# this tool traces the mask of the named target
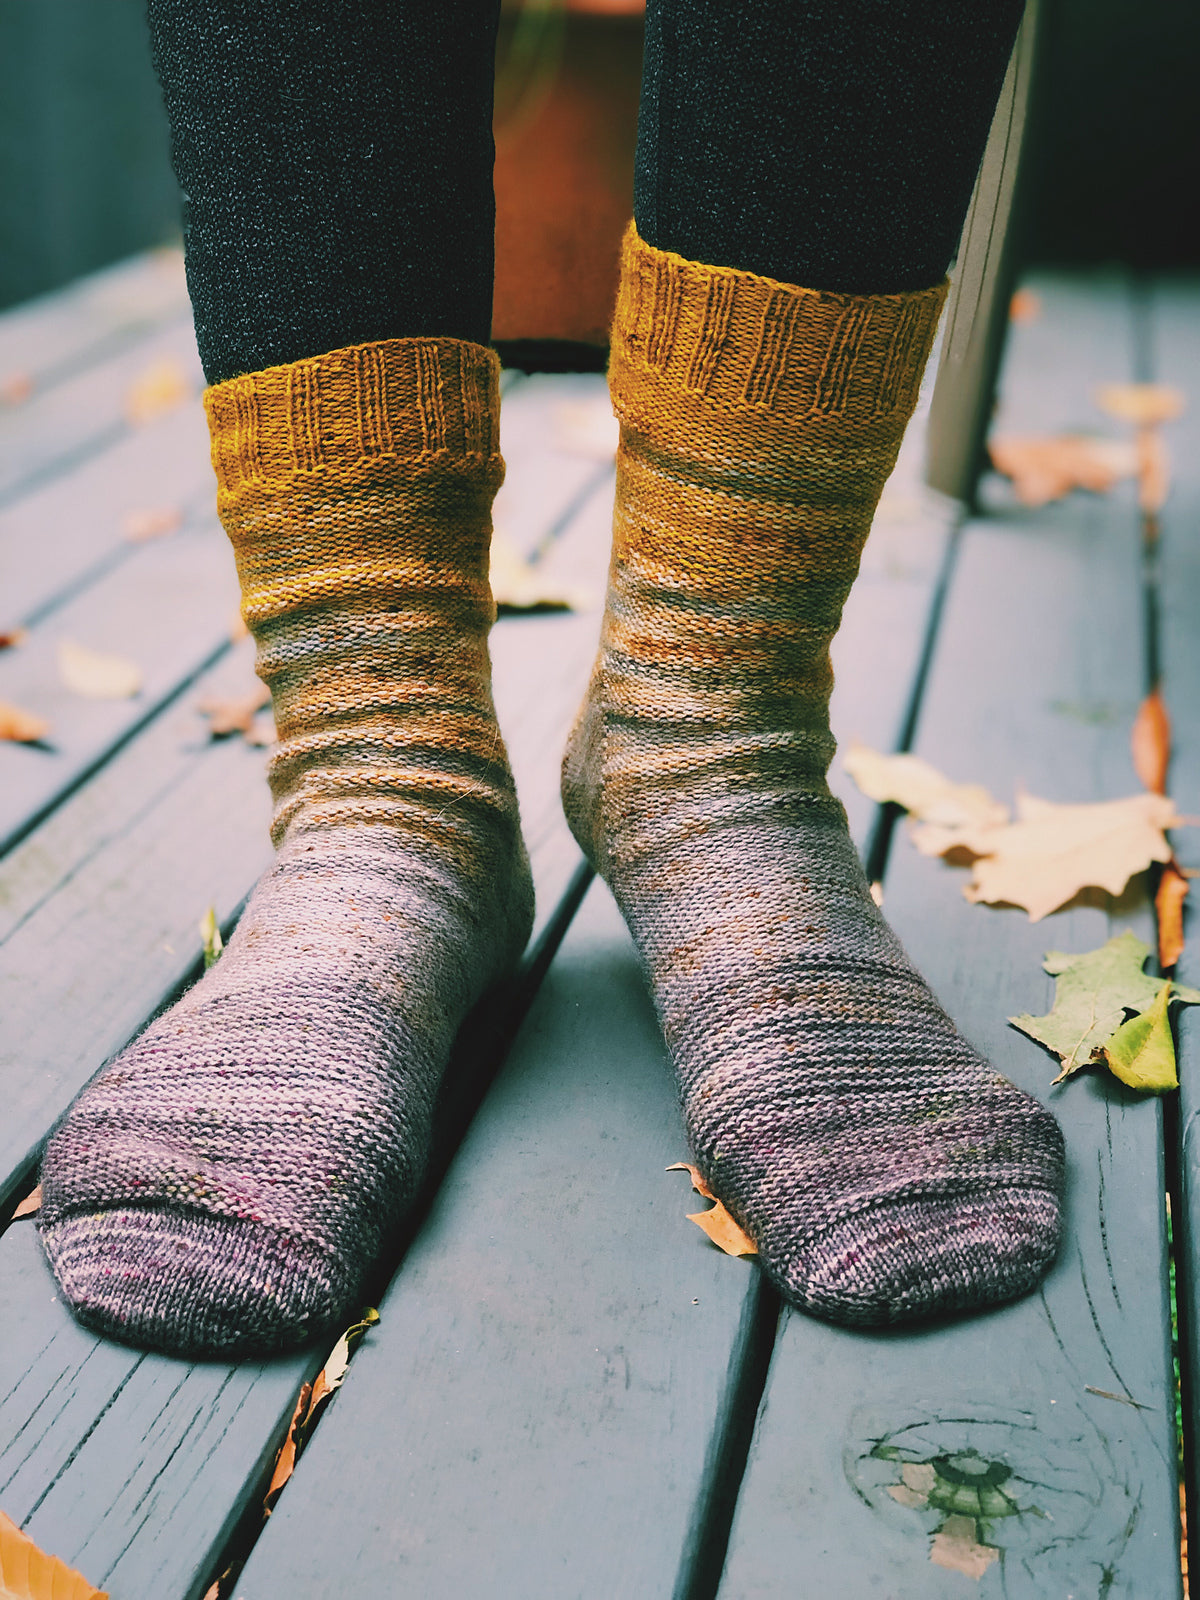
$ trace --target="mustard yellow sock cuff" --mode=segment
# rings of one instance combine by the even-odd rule
[[[394,339],[353,346],[232,379],[207,389],[205,397],[221,513],[243,500],[287,488],[296,482],[324,476],[370,477],[372,468],[443,466],[454,460],[499,466],[499,361],[491,349],[454,339]]]
[[[619,415],[635,426],[668,406],[681,416],[720,412],[767,416],[782,424],[852,413],[868,426],[876,418],[882,426],[911,414],[948,286],[944,282],[923,291],[888,295],[846,295],[789,285],[745,271],[695,262],[644,243],[631,222],[623,242],[621,281],[613,328],[610,378]]]

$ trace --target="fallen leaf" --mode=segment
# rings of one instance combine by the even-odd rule
[[[1084,1385],[1085,1392],[1095,1396],[1126,1405],[1137,1410],[1154,1410],[1155,1408],[1139,1402],[1127,1395],[1110,1391],[1090,1385]]]
[[[176,408],[190,397],[190,388],[185,371],[179,361],[168,359],[153,364],[138,376],[126,394],[125,409],[127,420],[135,426],[145,424]]]
[[[44,739],[49,731],[49,722],[9,703],[0,701],[0,741],[24,743],[37,743]]]
[[[1158,934],[1158,957],[1160,966],[1169,970],[1175,966],[1184,948],[1183,917],[1184,904],[1190,888],[1190,877],[1173,858],[1164,866],[1155,899],[1155,906]]]
[[[1099,493],[1110,491],[1121,478],[1135,476],[1139,468],[1136,446],[1130,441],[1064,435],[1041,437],[997,437],[988,442],[988,450],[994,469],[1011,479],[1019,502],[1033,508],[1064,497],[1077,488]]]
[[[61,640],[58,645],[59,677],[66,688],[84,697],[101,700],[116,700],[134,697],[140,692],[142,685],[141,673],[136,664],[126,658],[99,653],[69,640]]]
[[[1171,475],[1169,450],[1160,433],[1155,429],[1146,428],[1139,431],[1136,446],[1138,465],[1137,469],[1139,509],[1150,514],[1162,509],[1169,494]]]
[[[197,710],[209,720],[209,732],[213,738],[221,738],[235,733],[250,734],[258,713],[271,702],[270,692],[266,685],[260,684],[243,696],[224,699],[211,699],[199,702]]]
[[[24,642],[27,635],[26,630],[21,628],[14,628],[10,629],[0,629],[0,650],[15,648]]]
[[[727,1254],[734,1256],[757,1255],[757,1247],[728,1211],[722,1202],[716,1198],[697,1169],[688,1163],[675,1163],[667,1171],[684,1170],[690,1173],[693,1189],[704,1198],[714,1200],[714,1205],[707,1211],[687,1215],[687,1220],[691,1220],[707,1234],[711,1241]]]
[[[492,538],[490,580],[494,597],[499,611],[517,612],[574,610],[585,611],[592,608],[593,598],[588,591],[569,585],[556,585],[546,579],[539,566],[525,560],[502,533],[496,532]]]
[[[1023,287],[1015,292],[1010,301],[1009,313],[1010,321],[1017,323],[1027,323],[1035,320],[1040,316],[1042,307],[1040,298],[1034,290]]]
[[[32,396],[34,389],[34,381],[31,374],[25,371],[18,371],[9,374],[0,380],[0,404],[14,406],[23,403]]]
[[[298,1456],[302,1449],[301,1429],[309,1409],[312,1393],[312,1384],[304,1383],[301,1388],[286,1436],[277,1456],[273,1474],[263,1502],[264,1515],[269,1516],[283,1489],[293,1473]]]
[[[1182,391],[1170,386],[1147,384],[1107,384],[1097,391],[1096,400],[1101,409],[1113,416],[1142,427],[1154,425],[1177,418],[1186,410],[1186,397]]]
[[[705,1199],[715,1201],[716,1197],[707,1184],[698,1168],[688,1163],[679,1162],[666,1167],[666,1172],[677,1171],[685,1171],[689,1173],[693,1189]]]
[[[1128,930],[1097,949],[1077,956],[1055,951],[1046,954],[1043,969],[1056,979],[1053,1009],[1044,1016],[1020,1015],[1007,1019],[1015,1027],[1048,1048],[1063,1063],[1056,1084],[1091,1063],[1119,1029],[1127,1012],[1139,1015],[1151,1009],[1170,986],[1170,1002],[1200,1005],[1200,990],[1168,985],[1168,981],[1142,971],[1151,949]]]
[[[341,1386],[345,1379],[353,1353],[370,1328],[380,1322],[379,1313],[373,1308],[366,1308],[359,1322],[352,1325],[337,1342],[326,1363],[313,1382],[310,1402],[302,1423],[300,1435],[300,1449],[304,1447],[319,1416],[333,1395]]]
[[[931,1542],[930,1561],[944,1568],[959,1572],[978,1581],[999,1558],[999,1549],[978,1542],[976,1520],[968,1516],[952,1515],[947,1518]]]
[[[178,529],[183,522],[183,512],[177,507],[140,508],[127,514],[122,525],[124,537],[130,542],[139,543],[163,536]]]
[[[35,1215],[40,1209],[42,1202],[42,1189],[39,1183],[21,1202],[14,1211],[10,1220],[15,1221]]]
[[[953,783],[927,762],[911,754],[885,755],[854,742],[842,758],[845,769],[863,793],[880,803],[891,802],[898,804],[919,820],[938,826],[955,829],[971,825],[989,825],[1007,822],[1009,809],[994,799],[983,786]]]
[[[1017,821],[1004,825],[963,829],[953,836],[953,847],[973,856],[972,878],[963,891],[970,902],[1021,906],[1035,922],[1071,900],[1086,887],[1120,895],[1131,877],[1154,862],[1168,862],[1173,854],[1162,830],[1179,821],[1173,801],[1163,795],[1141,794],[1118,800],[1066,806],[1023,795],[1017,798]]]
[[[108,1600],[107,1591],[98,1591],[80,1573],[57,1558],[44,1552],[4,1514],[0,1511],[0,1600]]]
[[[202,940],[204,967],[206,971],[216,964],[224,949],[223,940],[215,914],[215,908],[210,906],[201,920],[199,929]]]
[[[1151,1008],[1121,1024],[1103,1048],[1103,1057],[1110,1071],[1128,1086],[1144,1092],[1161,1093],[1178,1087],[1175,1052],[1168,1014],[1171,984],[1166,980]]]
[[[1171,746],[1171,728],[1169,714],[1157,688],[1142,700],[1134,720],[1131,736],[1132,759],[1137,776],[1147,790],[1158,795],[1165,794]]]

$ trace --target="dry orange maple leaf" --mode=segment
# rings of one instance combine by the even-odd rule
[[[15,1221],[35,1215],[40,1210],[42,1201],[42,1189],[40,1183],[21,1201],[14,1211],[10,1220]]]
[[[1158,959],[1163,970],[1171,970],[1177,963],[1184,947],[1183,910],[1190,886],[1190,876],[1173,858],[1164,867],[1155,898],[1155,907],[1158,932]]]
[[[9,703],[0,701],[0,740],[21,743],[37,743],[43,740],[49,731],[49,724],[46,720]]]
[[[108,1600],[107,1591],[99,1591],[78,1572],[56,1557],[41,1550],[10,1518],[0,1511],[0,1597],[4,1600]]]
[[[1144,698],[1135,717],[1131,734],[1131,745],[1133,764],[1138,777],[1148,791],[1160,795],[1165,794],[1167,773],[1170,759],[1171,731],[1169,713],[1157,688]]]
[[[668,1166],[667,1171],[683,1170],[689,1173],[693,1188],[701,1197],[715,1202],[710,1210],[687,1215],[687,1220],[691,1220],[707,1234],[711,1241],[727,1254],[734,1256],[757,1255],[757,1247],[746,1232],[739,1226],[720,1200],[716,1198],[696,1167],[682,1162]]]
[[[0,650],[15,648],[23,643],[27,635],[27,631],[19,627],[0,629]]]
[[[1113,416],[1141,427],[1153,426],[1179,417],[1186,408],[1186,397],[1182,391],[1170,385],[1136,384],[1105,384],[1096,393],[1096,400],[1101,409]]]

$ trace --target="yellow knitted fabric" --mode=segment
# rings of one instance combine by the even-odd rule
[[[496,734],[486,637],[495,613],[488,581],[491,501],[504,473],[498,446],[498,361],[491,351],[455,340],[408,339],[352,347],[224,382],[206,393],[220,514],[235,549],[246,621],[258,641],[258,671],[272,691],[279,741],[270,766],[276,843],[295,820],[305,827],[335,821],[405,821],[426,829],[433,798],[449,813],[480,807],[514,813],[513,791]]]
[[[625,242],[609,380],[620,427],[611,572],[598,661],[564,761],[564,803],[576,837],[613,889],[647,969],[698,1169],[755,1241],[761,1266],[791,1301],[843,1323],[889,1323],[1006,1298],[1030,1288],[1052,1258],[1058,1235],[1063,1143],[1052,1117],[993,1071],[953,1027],[875,907],[840,806],[828,789],[830,648],[883,484],[895,461],[944,299],[944,285],[911,294],[854,296],[816,292],[685,259],[646,245],[631,228]]]

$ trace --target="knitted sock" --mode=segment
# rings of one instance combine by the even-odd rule
[[[354,1311],[362,1278],[412,1197],[427,1154],[433,1105],[455,1033],[468,1008],[515,964],[532,924],[532,890],[510,772],[492,706],[487,636],[494,613],[488,578],[490,504],[503,472],[497,446],[497,363],[492,352],[464,342],[420,339],[357,346],[222,383],[206,395],[222,517],[236,550],[246,618],[258,642],[258,672],[271,687],[280,741],[270,761],[277,858],[256,888],[230,945],[212,971],[88,1085],[51,1136],[44,1156],[41,1231],[58,1280],[79,1319],[102,1332],[178,1354],[238,1356],[296,1344]]]
[[[1052,1116],[988,1067],[947,1018],[876,909],[825,772],[835,747],[828,727],[829,649],[881,488],[893,465],[933,334],[944,290],[867,297],[821,294],[653,250],[629,230],[609,370],[621,430],[613,559],[599,659],[564,762],[564,800],[575,835],[616,894],[648,969],[698,1167],[757,1244],[766,1273],[789,1300],[838,1322],[885,1323],[1002,1300],[1032,1287],[1057,1246],[1064,1146]]]

